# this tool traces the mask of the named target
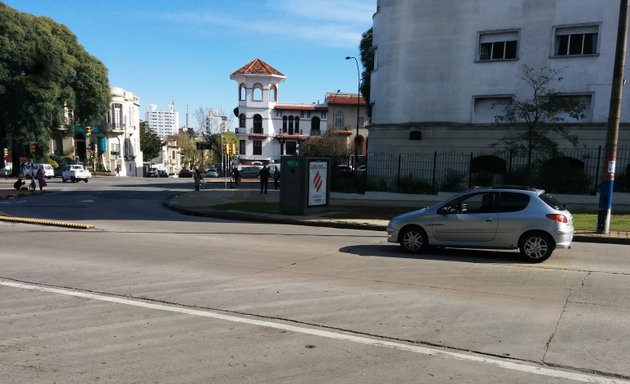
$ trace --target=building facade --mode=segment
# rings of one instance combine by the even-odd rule
[[[311,136],[318,136],[327,131],[327,106],[320,104],[292,104],[279,102],[279,86],[286,78],[283,74],[263,61],[257,58],[234,72],[229,77],[238,83],[238,107],[235,111],[238,119],[238,127],[236,131],[239,142],[237,150],[239,159],[242,164],[250,164],[254,162],[266,163],[279,160],[282,155],[291,155],[299,152],[299,145]]]
[[[179,114],[175,109],[173,104],[169,104],[166,111],[159,111],[156,104],[151,104],[146,113],[146,121],[149,128],[161,137],[164,137],[178,134]]]
[[[584,118],[575,120],[565,116],[570,132],[578,137],[579,146],[595,147],[604,145],[610,99],[619,7],[619,0],[558,0],[542,1],[520,0],[379,0],[373,20],[373,47],[375,51],[375,67],[372,73],[371,93],[372,115],[370,153],[432,153],[436,151],[467,153],[486,150],[503,139],[517,134],[522,127],[497,125],[494,117],[502,114],[505,105],[517,99],[531,99],[533,90],[523,80],[523,68],[548,68],[560,76],[551,84],[559,96],[577,100],[585,106]],[[630,122],[630,94],[623,95],[620,136],[620,146],[630,145],[630,133],[625,123]],[[571,147],[570,143],[558,137],[559,147]]]
[[[54,131],[51,138],[50,148],[52,153],[56,155],[69,157],[88,165],[91,171],[99,171],[114,174],[116,167],[120,167],[120,176],[142,176],[142,166],[143,158],[140,146],[139,116],[140,105],[139,98],[132,93],[121,88],[113,87],[111,91],[111,97],[110,106],[102,124],[94,124],[90,126],[71,123]],[[67,121],[72,121],[72,112],[68,111],[66,117]]]
[[[366,155],[368,143],[368,127],[370,124],[367,108],[367,103],[363,97],[356,93],[344,93],[339,91],[334,93],[330,92],[326,93],[326,102],[328,109],[328,130],[333,133],[347,137],[347,144],[353,154],[355,153],[355,144],[358,148],[358,155],[362,156]]]
[[[97,149],[95,156],[98,160],[97,167],[112,173],[119,167],[121,176],[143,176],[143,155],[140,148],[140,105],[139,98],[132,93],[121,88],[112,88],[110,109],[107,114],[105,123],[102,128],[95,132],[93,128],[92,147]]]

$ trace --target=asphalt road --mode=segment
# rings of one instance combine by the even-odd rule
[[[630,254],[628,246],[578,243],[570,250],[558,250],[545,264],[524,264],[515,252],[448,250],[410,257],[387,243],[382,232],[251,223],[183,216],[164,207],[162,201],[174,192],[191,190],[191,180],[106,178],[75,184],[52,183],[45,195],[0,201],[0,212],[21,216],[91,223],[96,229],[88,230],[0,222],[0,383],[12,383],[479,383],[630,383]]]

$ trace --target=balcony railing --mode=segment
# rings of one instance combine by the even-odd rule
[[[236,129],[235,133],[238,134],[257,135],[265,136],[264,130],[260,129],[248,128],[239,128],[241,127],[237,128]]]

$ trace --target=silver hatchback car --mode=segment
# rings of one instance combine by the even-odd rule
[[[388,242],[397,243],[407,252],[424,252],[431,246],[469,248],[519,249],[524,258],[532,262],[541,262],[547,259],[556,248],[570,248],[574,232],[572,215],[560,201],[542,190],[523,187],[493,187],[491,188],[475,188],[460,193],[431,207],[402,214],[391,219],[387,227]]]

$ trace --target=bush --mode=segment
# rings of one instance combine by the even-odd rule
[[[440,186],[440,191],[457,192],[462,190],[466,188],[465,181],[465,174],[449,168],[446,171],[445,177]]]
[[[397,192],[400,193],[428,194],[434,193],[433,189],[430,183],[428,183],[422,180],[416,180],[413,176],[409,175],[400,178],[398,185]]]
[[[54,167],[52,168],[57,168],[61,166],[69,164],[73,161],[71,157],[65,156],[51,155],[48,162]],[[53,163],[53,162],[57,164],[53,164]]]
[[[470,184],[474,186],[492,186],[495,184],[494,181],[495,174],[491,172],[481,172],[473,173],[471,176]]]
[[[560,193],[582,194],[589,193],[592,184],[589,177],[583,169],[578,168],[566,158],[557,158],[546,161],[540,170],[539,183],[540,187],[549,192]]]
[[[630,192],[630,163],[626,168],[625,172],[615,177],[615,180],[613,185],[616,192]]]

